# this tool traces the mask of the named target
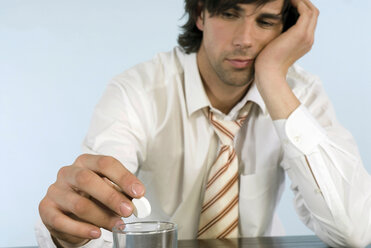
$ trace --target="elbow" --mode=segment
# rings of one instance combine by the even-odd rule
[[[344,238],[344,244],[342,247],[360,248],[363,248],[370,244],[371,243],[370,236],[371,237],[371,233],[368,235],[369,237],[367,238],[363,236],[358,235],[354,233],[345,237]]]
[[[359,248],[357,247],[363,248],[370,244],[371,244],[371,231],[369,226],[364,225],[365,223],[362,224],[360,221],[353,221],[352,226],[347,233],[347,235],[344,235],[344,238],[346,245],[345,247],[354,247]],[[365,218],[368,219],[368,218],[369,217]]]
[[[317,233],[317,235],[323,242],[332,247],[357,248],[363,248],[370,244],[371,244],[371,233],[369,233],[359,232],[358,230],[356,231],[346,233],[338,232],[327,232]]]
[[[368,235],[368,237],[366,237],[355,234],[347,235],[349,236],[345,239],[346,245],[343,247],[365,248],[363,247],[365,247],[371,243],[371,238],[370,240],[371,234],[370,232]],[[367,235],[366,233],[365,235]]]
[[[360,240],[355,238],[349,237],[351,238],[346,238],[340,241],[339,240],[335,240],[332,238],[326,238],[322,239],[322,241],[331,247],[335,247],[352,248],[362,248],[366,247],[369,243],[363,242]]]

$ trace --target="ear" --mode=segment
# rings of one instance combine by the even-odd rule
[[[197,28],[201,31],[203,31],[204,27],[204,17],[205,11],[200,11],[200,13],[197,18],[196,23]]]

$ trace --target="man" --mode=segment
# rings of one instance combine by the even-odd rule
[[[200,238],[226,238],[256,236],[277,234],[274,211],[283,189],[285,170],[291,179],[297,212],[302,221],[330,246],[362,247],[371,242],[371,191],[371,180],[364,168],[351,135],[338,124],[330,103],[317,79],[293,64],[310,50],[313,43],[318,11],[309,0],[269,0],[231,1],[186,0],[186,8],[189,18],[179,39],[182,48],[176,48],[170,53],[159,54],[154,60],[138,65],[115,78],[96,108],[90,129],[84,143],[85,154],[78,157],[72,165],[61,168],[55,183],[50,186],[39,207],[42,222],[37,229],[39,245],[45,247],[55,244],[64,247],[112,247],[112,238],[109,232],[115,224],[122,223],[121,217],[129,217],[134,209],[130,199],[146,195],[153,208],[152,219],[173,221],[178,224],[179,239]],[[297,22],[289,28],[295,8],[299,15]],[[220,187],[220,191],[215,190],[217,197],[210,196],[214,187]],[[230,176],[224,186],[218,179]]]

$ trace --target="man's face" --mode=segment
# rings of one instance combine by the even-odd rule
[[[283,25],[282,23],[281,12],[284,0],[276,0],[258,7],[254,4],[239,4],[233,8],[225,11],[218,15],[211,16],[207,10],[201,14],[197,21],[197,26],[203,33],[203,40],[198,54],[199,64],[201,59],[205,70],[200,72],[204,78],[219,78],[222,83],[233,86],[244,86],[250,83],[254,78],[254,60],[262,49],[272,40],[281,33]]]

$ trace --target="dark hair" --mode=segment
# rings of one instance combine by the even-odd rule
[[[200,47],[202,39],[202,32],[197,28],[196,23],[198,17],[201,12],[205,9],[212,15],[219,15],[224,11],[229,9],[241,3],[253,3],[258,7],[275,0],[185,0],[185,13],[188,17],[188,19],[182,27],[182,32],[178,37],[178,43],[185,51],[187,53],[197,52]],[[291,5],[290,0],[284,0],[282,11],[281,10],[283,25],[283,32],[296,23],[298,16],[296,9]]]

